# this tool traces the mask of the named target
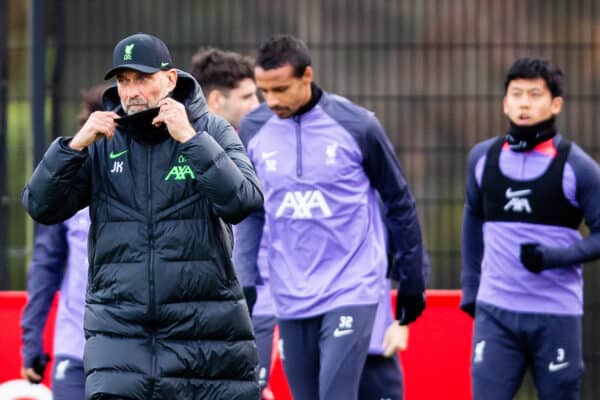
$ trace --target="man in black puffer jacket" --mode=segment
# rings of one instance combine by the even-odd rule
[[[80,209],[89,205],[91,221],[89,240],[89,272],[84,325],[87,339],[84,358],[86,374],[86,398],[91,399],[259,399],[255,370],[257,358],[252,327],[243,294],[230,261],[232,242],[229,224],[238,222],[262,206],[263,198],[255,172],[234,130],[223,120],[208,113],[200,87],[190,75],[173,68],[167,47],[159,38],[146,34],[137,34],[124,39],[115,46],[112,67],[105,79],[116,76],[117,84],[104,93],[105,111],[93,113],[74,138],[59,138],[51,145],[23,191],[22,202],[31,216],[38,222],[50,224],[67,219]]]

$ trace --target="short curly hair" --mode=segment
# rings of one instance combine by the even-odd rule
[[[254,61],[250,58],[234,52],[225,51],[215,48],[209,47],[207,48],[202,48],[193,55],[190,71],[192,75],[199,83],[205,95],[216,89],[228,94],[229,90],[235,89],[243,79],[248,78],[254,80]]]

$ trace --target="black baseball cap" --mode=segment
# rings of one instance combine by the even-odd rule
[[[154,73],[160,70],[168,70],[172,68],[172,62],[169,50],[163,41],[157,37],[146,33],[138,33],[122,40],[116,45],[113,51],[113,59],[112,68],[105,74],[105,80],[114,76],[118,70],[126,69],[130,69],[145,73]]]

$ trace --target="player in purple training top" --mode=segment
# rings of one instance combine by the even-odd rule
[[[540,400],[563,400],[578,399],[583,369],[581,326],[582,322],[582,263],[598,258],[600,251],[600,168],[580,147],[558,134],[555,119],[563,107],[562,72],[548,61],[532,58],[520,58],[512,65],[506,77],[503,109],[510,122],[507,134],[477,144],[469,154],[467,170],[467,194],[463,226],[462,309],[475,317],[472,359],[473,396],[475,400],[513,399],[527,369],[531,370]],[[591,233],[583,239],[578,229],[584,219]]]
[[[267,254],[272,293],[281,334],[283,365],[295,400],[338,399],[357,399],[361,372],[367,356],[376,309],[386,284],[387,258],[384,229],[389,228],[393,262],[391,278],[400,282],[396,318],[402,326],[414,322],[425,308],[424,250],[414,201],[388,138],[373,113],[339,96],[326,92],[314,83],[310,54],[303,41],[288,35],[275,35],[261,44],[256,61],[255,78],[266,102],[243,118],[238,132],[256,169],[265,195],[264,211],[252,215],[236,227],[236,246],[246,246],[248,250],[233,259],[242,268],[255,268],[262,228],[267,225],[269,232]],[[386,210],[382,221],[379,195]]]

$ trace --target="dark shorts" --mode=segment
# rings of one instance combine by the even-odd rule
[[[296,320],[282,319],[278,320],[282,344],[281,358],[294,400],[315,400],[319,399],[336,400],[357,399],[361,374],[368,354],[370,338],[377,306],[373,305],[342,307],[316,317]]]
[[[358,400],[363,400],[381,399],[390,400],[403,400],[403,379],[402,372],[397,355],[391,358],[387,358],[380,355],[368,355],[361,377]]]
[[[472,379],[474,400],[496,400],[513,399],[521,384],[527,369],[531,369],[539,400],[572,400],[579,399],[580,386],[584,368],[582,353],[582,317],[513,312],[485,304],[477,303],[472,352]]]
[[[52,386],[53,398],[56,400],[80,400],[85,399],[85,375],[83,365],[83,361],[78,359],[59,355],[55,357],[52,375]]]

